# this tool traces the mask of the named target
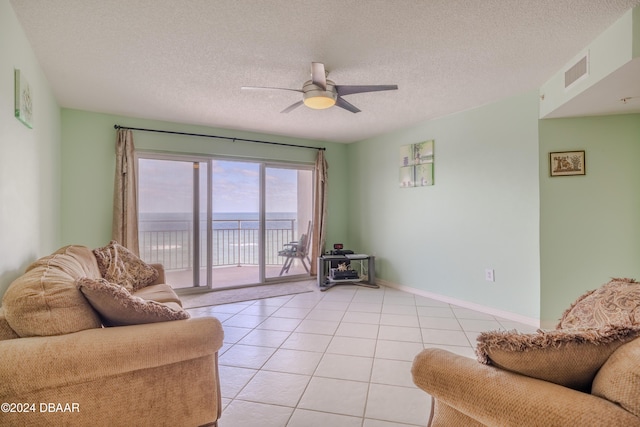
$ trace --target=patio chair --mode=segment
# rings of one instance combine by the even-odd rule
[[[311,221],[309,221],[307,232],[300,235],[300,237],[298,241],[288,243],[283,245],[285,247],[277,253],[278,255],[286,258],[281,269],[279,276],[281,276],[285,273],[288,273],[295,259],[299,259],[308,274],[310,272],[309,267],[305,261],[308,261],[310,266],[309,250],[310,242]]]

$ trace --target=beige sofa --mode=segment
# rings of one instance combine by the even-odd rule
[[[640,426],[640,304],[640,283],[630,279],[615,279],[600,288],[583,295],[564,313],[556,329],[548,331],[540,330],[533,334],[520,334],[515,331],[493,331],[479,334],[476,350],[478,361],[440,349],[427,349],[418,354],[413,362],[412,371],[414,383],[433,397],[429,427],[448,426],[592,426],[623,427]]]
[[[220,322],[214,318],[197,318],[171,321],[145,320],[151,323],[104,327],[105,317],[94,309],[79,287],[82,280],[100,280],[102,276],[93,252],[84,246],[67,246],[33,263],[22,276],[14,281],[4,295],[0,315],[0,401],[3,405],[0,414],[0,425],[21,426],[114,426],[125,425],[148,426],[188,426],[215,425],[221,413],[221,406],[217,359],[218,351],[222,345],[223,333]],[[132,299],[137,306],[159,308],[173,314],[180,313],[180,300],[170,287],[165,284],[162,266],[152,265],[158,272],[154,282],[132,293],[144,300]]]

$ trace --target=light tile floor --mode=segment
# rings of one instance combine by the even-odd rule
[[[413,357],[426,347],[439,347],[474,359],[473,345],[479,332],[500,329],[516,329],[523,332],[535,332],[533,327],[390,288],[374,289],[349,285],[335,287],[325,292],[320,291],[188,310],[194,317],[213,315],[222,322],[225,333],[224,344],[219,357],[223,412],[219,427],[404,427],[426,425],[430,409],[429,396],[413,384],[410,371]]]

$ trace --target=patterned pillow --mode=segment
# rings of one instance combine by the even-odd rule
[[[143,261],[132,252],[127,249],[113,239],[107,246],[100,248],[94,249],[93,252],[97,260],[99,268],[103,278],[110,282],[116,283],[125,287],[128,291],[132,292],[142,288],[154,282],[158,276],[158,271],[154,268]]]
[[[640,284],[633,279],[621,278],[614,278],[610,282],[595,290],[588,292],[580,297],[571,307],[564,312],[558,324],[557,329],[592,328],[598,328],[608,325],[640,325]]]
[[[544,380],[582,391],[589,392],[593,380],[598,370],[614,351],[624,344],[640,335],[640,327],[618,326],[609,326],[598,329],[539,331],[534,334],[520,334],[515,331],[495,331],[481,333],[477,338],[476,354],[480,363],[492,365],[527,376]]]
[[[105,279],[92,279],[84,277],[76,280],[76,286],[84,295],[91,305],[100,315],[105,326],[119,326],[187,319],[191,316],[185,311],[176,303],[161,303],[134,296],[122,286],[109,282]]]

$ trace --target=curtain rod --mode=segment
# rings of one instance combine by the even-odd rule
[[[128,127],[115,124],[113,129],[119,130],[117,129],[131,130],[160,133],[181,135],[188,136],[203,137],[236,141],[237,141],[266,144],[299,148],[315,149],[323,151],[327,149],[323,147],[316,147],[283,143],[266,141],[230,137],[202,134],[182,132],[151,129]]]

